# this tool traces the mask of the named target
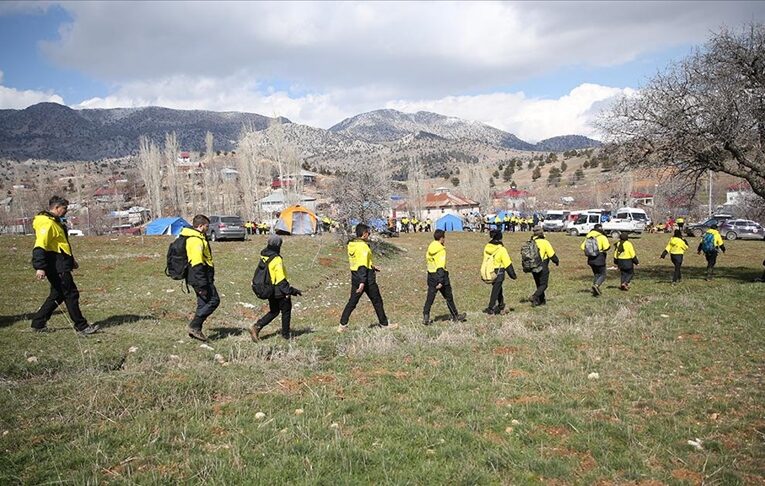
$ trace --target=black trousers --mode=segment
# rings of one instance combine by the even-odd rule
[[[504,280],[504,272],[500,272],[492,286],[488,308],[494,310],[499,307],[504,307],[505,301],[504,303],[503,291],[502,287]]]
[[[533,279],[536,285],[536,289],[532,296],[532,302],[539,304],[546,304],[546,299],[545,292],[548,287],[549,277],[550,272],[547,264],[545,264],[542,271],[538,272],[532,272]]]
[[[374,282],[366,283],[362,293],[356,293],[359,283],[352,281],[351,288],[350,297],[345,307],[341,316],[340,324],[344,326],[348,324],[351,314],[356,307],[362,295],[366,294],[372,303],[378,319],[378,323],[383,326],[388,325],[388,320],[384,310],[383,302],[378,285]]]
[[[620,267],[621,284],[629,284],[634,276],[634,266],[628,267]]]
[[[674,271],[673,275],[672,282],[677,282],[681,281],[681,268],[683,261],[683,254],[671,254],[670,257],[671,261],[674,266]]]
[[[590,265],[594,275],[593,284],[599,286],[605,282],[606,278],[606,265]]]
[[[292,302],[290,298],[284,297],[279,298],[268,298],[269,308],[269,312],[258,320],[256,326],[261,329],[267,325],[277,317],[281,312],[281,335],[284,337],[289,337],[290,333],[290,329]]]
[[[83,316],[79,304],[79,291],[73,279],[71,272],[58,273],[46,271],[46,275],[50,285],[50,293],[36,314],[33,316],[31,326],[37,329],[45,327],[48,321],[57,307],[64,301],[69,315],[74,325],[75,329],[79,331],[86,328],[88,324],[86,320]]]
[[[707,276],[710,277],[712,276],[714,267],[715,267],[717,258],[717,251],[709,253],[704,253],[707,263]]]
[[[452,317],[454,317],[458,315],[457,307],[454,301],[452,289],[447,275],[441,289],[436,289],[437,283],[429,274],[427,282],[427,295],[423,310],[423,315],[429,315],[436,296],[439,291],[446,301],[447,307]]]
[[[197,297],[197,306],[195,316],[188,326],[194,329],[201,330],[204,322],[217,308],[221,302],[216,288],[214,284],[210,284],[202,287],[194,287],[194,290]]]

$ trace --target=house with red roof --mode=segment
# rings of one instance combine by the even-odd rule
[[[118,188],[111,186],[101,186],[94,192],[93,197],[96,202],[102,203],[106,203],[123,202],[125,198]]]
[[[419,218],[424,219],[430,218],[434,220],[446,214],[453,214],[459,216],[465,216],[479,210],[480,204],[460,194],[453,192],[448,188],[444,187],[439,187],[433,192],[426,194],[422,213]]]
[[[495,207],[510,210],[523,211],[533,206],[536,202],[536,198],[532,196],[530,192],[512,187],[506,190],[495,192],[494,195],[494,203]]]
[[[630,197],[632,201],[631,206],[654,206],[654,195],[649,193],[637,192],[630,192]]]

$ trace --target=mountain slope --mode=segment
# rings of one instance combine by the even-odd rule
[[[557,136],[540,141],[535,146],[537,151],[560,151],[575,150],[598,147],[602,145],[599,141],[580,135],[565,135],[563,136]]]
[[[0,156],[17,159],[37,158],[53,160],[93,160],[126,156],[137,152],[139,136],[145,135],[156,142],[164,141],[165,133],[175,131],[182,150],[200,150],[204,148],[206,131],[210,131],[214,137],[216,150],[232,150],[243,126],[250,125],[259,130],[266,128],[272,119],[258,114],[230,112],[215,112],[195,110],[177,110],[155,107],[120,109],[76,110],[54,103],[41,103],[22,110],[3,110],[0,114]]]
[[[447,139],[456,140],[470,140],[488,143],[502,147],[521,150],[534,150],[534,146],[519,139],[514,135],[479,122],[465,120],[422,111],[410,114],[390,109],[384,109],[365,113],[346,119],[330,128],[332,132],[377,143],[394,141],[407,135],[423,132]]]

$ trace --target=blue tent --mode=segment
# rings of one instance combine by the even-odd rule
[[[175,216],[177,217],[171,217],[159,218],[148,223],[145,228],[145,235],[178,235],[183,227],[191,227],[191,225],[181,217]]]
[[[446,214],[437,220],[435,226],[436,229],[440,229],[446,231],[463,231],[463,222],[461,218],[457,216],[450,214]]]

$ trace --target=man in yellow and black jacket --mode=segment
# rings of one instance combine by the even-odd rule
[[[548,287],[550,271],[549,264],[552,261],[557,267],[560,262],[551,244],[545,238],[542,226],[537,226],[533,228],[532,240],[536,245],[543,263],[541,272],[532,272],[536,287],[535,291],[530,297],[531,306],[534,307],[542,305],[546,305],[546,298],[545,293]]]
[[[280,253],[283,239],[277,235],[270,235],[267,240],[267,247],[260,252],[260,257],[263,262],[267,263],[271,282],[274,287],[274,295],[268,299],[269,307],[269,312],[258,320],[250,329],[252,341],[258,341],[260,331],[281,313],[281,336],[285,339],[291,339],[290,328],[292,303],[291,296],[299,296],[303,293],[289,284],[283,259]]]
[[[445,299],[451,318],[455,322],[466,322],[466,314],[459,314],[454,300],[448,272],[446,266],[445,232],[438,228],[434,233],[434,241],[431,242],[426,252],[427,276],[427,294],[423,312],[423,324],[428,326],[431,322],[430,317],[430,311],[436,295],[439,291]]]
[[[665,249],[659,257],[663,259],[669,254],[674,267],[673,277],[671,282],[674,284],[681,281],[681,268],[683,261],[684,254],[688,249],[688,243],[682,236],[682,229],[676,229],[673,236],[669,241]]]
[[[586,236],[580,247],[585,253],[587,243],[590,238],[594,239],[597,243],[598,250],[596,255],[587,255],[588,260],[588,264],[592,269],[594,277],[591,289],[593,296],[601,296],[600,286],[606,281],[606,254],[611,245],[604,233],[601,224],[596,224],[593,229]]]
[[[619,240],[614,246],[614,263],[619,268],[621,277],[620,290],[628,291],[634,274],[634,266],[639,264],[633,244],[629,240],[628,233],[620,233]]]
[[[208,340],[202,331],[203,322],[216,310],[220,303],[219,295],[214,283],[214,269],[212,253],[206,235],[210,222],[206,215],[195,215],[192,221],[193,228],[183,228],[179,237],[186,237],[186,250],[189,266],[187,282],[194,289],[197,299],[197,306],[194,317],[190,322],[187,330],[189,337],[203,341]]]
[[[492,284],[489,305],[483,312],[491,315],[504,314],[505,305],[502,288],[503,283],[506,275],[515,280],[517,276],[506,248],[503,245],[502,240],[503,234],[501,230],[492,230],[490,233],[491,241],[485,245],[483,253],[483,259],[492,258],[497,277]]]
[[[701,254],[703,250],[707,263],[706,275],[705,280],[711,280],[719,251],[726,252],[726,249],[721,234],[719,233],[717,224],[712,224],[703,236],[698,246],[697,253]],[[711,243],[706,244],[707,240]]]
[[[380,270],[372,262],[372,253],[367,243],[370,233],[370,227],[360,222],[356,227],[355,231],[357,238],[349,242],[347,248],[351,273],[351,290],[349,300],[342,313],[338,332],[343,332],[347,330],[350,316],[360,300],[362,294],[366,293],[372,303],[377,316],[379,327],[393,329],[398,325],[389,325],[388,319],[385,313],[381,294],[376,281],[376,272]]]
[[[35,242],[32,254],[32,264],[38,280],[47,279],[50,284],[50,293],[38,311],[34,314],[31,324],[32,329],[37,332],[52,332],[46,325],[57,307],[64,302],[75,329],[81,335],[89,335],[98,331],[99,325],[89,325],[82,314],[79,304],[79,292],[71,273],[79,266],[74,258],[68,238],[68,229],[61,219],[67,214],[69,202],[60,196],[52,196],[49,201],[48,210],[41,212],[34,217],[33,224],[35,235]]]

